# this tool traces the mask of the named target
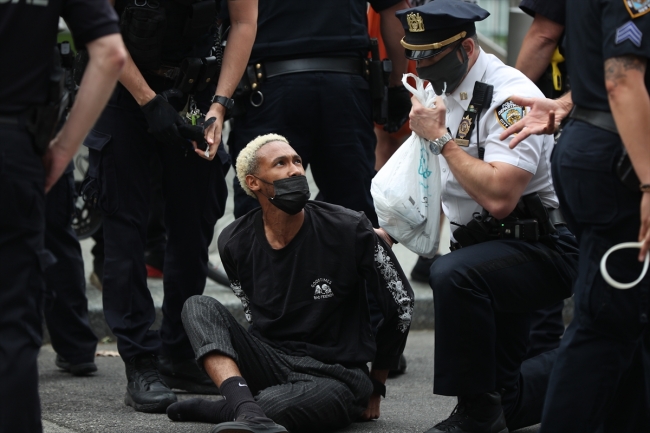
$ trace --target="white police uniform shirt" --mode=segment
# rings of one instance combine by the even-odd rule
[[[507,100],[513,95],[532,97],[543,97],[541,91],[519,71],[504,64],[493,55],[485,53],[482,48],[476,62],[470,70],[467,76],[455,91],[447,96],[446,102],[447,110],[446,123],[451,132],[452,138],[456,138],[458,129],[472,98],[475,82],[480,81],[494,86],[492,102],[489,108],[482,111],[478,125],[474,127],[468,146],[459,146],[466,152],[478,159],[477,133],[480,134],[480,145],[485,148],[484,161],[488,163],[493,162],[502,162],[510,164],[532,173],[533,176],[523,195],[538,192],[545,206],[549,208],[557,208],[559,204],[551,179],[550,158],[554,143],[553,137],[549,135],[536,135],[526,138],[513,149],[508,148],[510,138],[500,141],[499,136],[509,124],[514,123],[519,115],[523,115],[523,109]],[[453,175],[445,158],[439,155],[442,185],[442,202],[443,210],[450,222],[465,225],[471,220],[474,213],[482,211],[482,207],[470,197]],[[458,227],[451,226],[452,232]]]

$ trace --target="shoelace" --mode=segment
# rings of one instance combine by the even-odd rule
[[[151,358],[146,358],[136,365],[136,369],[139,371],[143,381],[146,385],[150,385],[157,382],[162,382],[159,372],[155,364],[153,357],[149,357]]]
[[[463,420],[469,418],[465,413],[466,409],[464,405],[460,406],[460,401],[455,407],[449,417],[435,426],[439,430],[448,431],[458,426]]]

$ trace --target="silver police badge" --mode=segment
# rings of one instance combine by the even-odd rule
[[[650,12],[650,0],[640,0],[636,1],[632,0],[623,0],[628,11],[632,18],[638,17]]]
[[[495,109],[495,114],[499,122],[504,129],[508,129],[507,128],[523,118],[525,114],[525,109],[508,99],[503,103]]]

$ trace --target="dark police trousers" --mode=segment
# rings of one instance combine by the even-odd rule
[[[45,227],[44,212],[45,199],[44,190],[44,171],[41,159],[33,150],[31,137],[23,127],[2,125],[0,129],[0,433],[33,433],[41,431],[40,406],[38,391],[37,357],[42,341],[42,294],[44,290],[44,269],[49,261],[44,249],[44,231]]]
[[[435,328],[434,393],[449,396],[462,396],[495,391],[502,391],[502,404],[509,430],[538,423],[540,419],[548,379],[556,351],[546,352],[523,362],[528,349],[531,313],[570,296],[577,269],[577,246],[574,236],[564,227],[558,227],[558,234],[548,243],[513,240],[493,240],[457,250],[436,260],[431,268],[430,281],[434,294]]]
[[[305,169],[310,166],[322,200],[358,211],[363,211],[376,228],[378,224],[370,189],[371,180],[374,175],[376,137],[373,129],[371,101],[368,82],[359,75],[328,72],[311,72],[284,75],[265,80],[258,89],[265,95],[262,105],[256,108],[247,103],[247,114],[233,119],[231,131],[228,142],[233,162],[244,147],[257,136],[272,133],[283,135],[302,158]],[[257,200],[246,195],[235,178],[234,182],[236,218],[259,206]]]
[[[73,364],[94,362],[97,339],[89,325],[83,260],[79,242],[71,225],[75,198],[74,167],[72,163],[46,196],[45,217],[46,228],[45,233],[45,247],[56,257],[56,263],[48,267],[45,273],[46,285],[46,293],[44,307],[44,313],[53,348],[63,358]]]
[[[224,176],[229,166],[228,156],[222,148],[213,161],[206,161],[189,149],[158,142],[147,132],[148,126],[139,106],[123,86],[118,85],[105,110],[84,143],[90,150],[89,176],[96,179],[99,191],[99,205],[102,210],[105,245],[105,257],[103,301],[105,317],[114,334],[118,337],[118,350],[125,361],[139,354],[162,352],[175,358],[193,358],[193,352],[182,325],[180,314],[185,300],[191,296],[202,293],[205,287],[209,246],[217,219],[223,215],[227,191]],[[162,183],[165,202],[164,221],[168,237],[164,266],[164,285],[163,318],[160,331],[150,329],[155,319],[154,303],[147,287],[145,263],[144,259],[147,223],[150,209],[150,159],[157,153],[162,161]],[[196,99],[200,109],[206,111],[206,98]]]
[[[608,249],[619,243],[637,241],[639,232],[641,192],[628,189],[619,181],[614,169],[622,153],[622,144],[618,135],[577,120],[570,120],[561,135],[552,160],[552,171],[561,205],[569,226],[578,238],[580,247],[580,263],[575,289],[575,316],[562,341],[550,381],[544,412],[541,432],[593,432],[602,426],[605,432],[649,432],[650,426],[650,330],[648,326],[650,279],[648,274],[637,287],[626,290],[614,289],[605,282],[599,270],[600,260]],[[632,282],[640,275],[642,264],[637,261],[638,249],[626,249],[612,254],[607,261],[607,269],[614,279],[621,282]]]

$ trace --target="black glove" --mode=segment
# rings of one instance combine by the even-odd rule
[[[182,118],[170,102],[177,103],[182,99],[182,91],[175,89],[169,89],[158,94],[150,101],[141,107],[149,126],[149,132],[158,140],[162,142],[181,146],[186,148],[189,144],[179,133],[178,126],[185,124]]]
[[[204,136],[205,132],[205,129],[211,125],[216,121],[216,117],[210,117],[207,121],[202,117],[197,121],[197,125],[193,125],[188,123],[178,126],[178,130],[181,136],[185,138],[196,142],[199,149],[203,150],[207,150],[209,146]]]
[[[383,128],[386,132],[393,133],[398,131],[408,119],[412,104],[410,98],[410,93],[404,86],[400,85],[401,86],[389,87],[388,92],[387,122]]]

